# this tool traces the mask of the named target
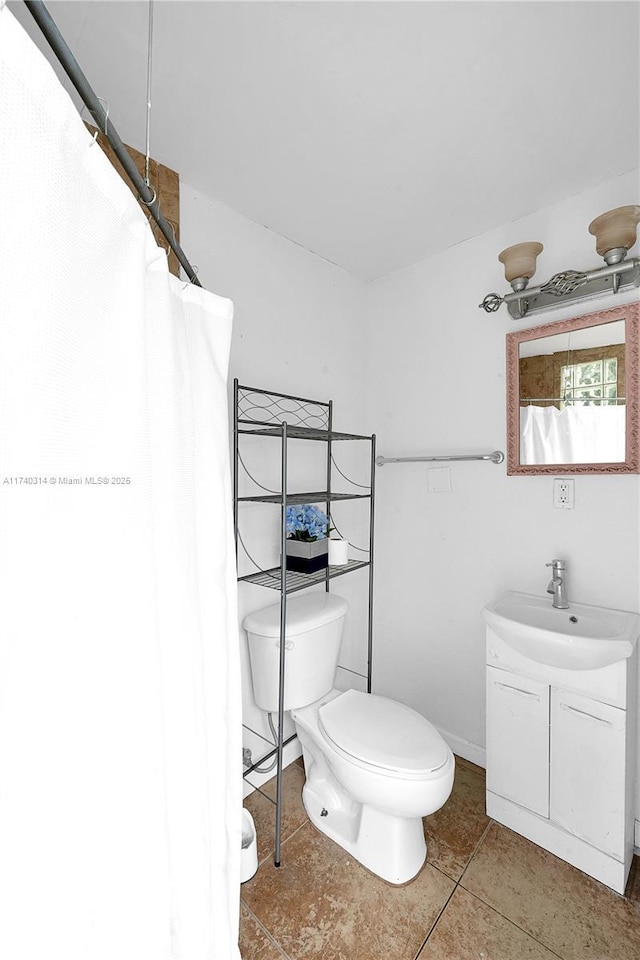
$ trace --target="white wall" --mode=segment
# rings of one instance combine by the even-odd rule
[[[362,434],[365,420],[364,367],[365,337],[364,314],[365,285],[339,268],[182,183],[181,188],[181,242],[205,287],[235,301],[234,328],[230,365],[230,381],[236,376],[242,384],[294,395],[334,401],[334,428]],[[349,631],[344,644],[341,662],[349,668],[366,674],[366,577],[359,572],[334,582],[333,588],[350,602]],[[241,508],[241,528],[248,549],[263,569],[277,564],[279,511],[276,507],[246,505]],[[297,489],[324,489],[326,446],[305,441],[291,443],[290,482]],[[246,437],[241,445],[245,462],[258,481],[274,490],[280,487],[280,442]],[[269,737],[265,714],[254,706],[245,634],[241,631],[244,723],[257,734],[245,733],[245,745],[251,748],[256,760],[266,748],[258,734]],[[345,449],[336,444],[334,454],[340,467],[357,481],[367,482],[368,461],[362,459],[369,449]],[[278,592],[251,585],[240,585],[240,619],[253,610],[280,601]],[[344,505],[336,505],[335,519],[356,544],[367,534],[360,503],[349,513]],[[254,570],[240,548],[240,573],[245,574]],[[259,492],[243,476],[241,493]]]
[[[345,272],[186,186],[182,187],[182,241],[205,286],[235,301],[235,330],[230,373],[248,385],[335,401],[335,427],[349,431],[378,433],[378,452],[388,456],[446,452],[487,451],[505,447],[505,334],[511,330],[609,306],[612,300],[599,300],[582,310],[565,308],[528,321],[512,322],[505,308],[489,316],[476,306],[487,292],[506,288],[497,252],[526,238],[544,242],[536,281],[564,268],[596,265],[598,260],[587,225],[599,212],[635,199],[638,179],[635,172],[430,258],[367,286]],[[574,600],[639,610],[639,477],[576,477],[576,506],[572,512],[552,509],[552,478],[507,477],[505,467],[479,462],[450,464],[451,493],[427,492],[428,465],[389,465],[377,470],[377,538],[374,661],[374,689],[419,709],[447,734],[460,753],[482,763],[484,742],[484,633],[480,610],[486,601],[509,587],[542,594],[549,575],[544,563],[557,555],[569,560],[569,592]],[[333,584],[353,608],[341,662],[351,670],[366,673],[366,578],[357,573]],[[249,508],[243,525],[248,546],[263,567],[277,563],[277,516],[263,507]],[[244,449],[246,462],[264,484],[278,488],[279,457],[267,441]],[[256,755],[268,733],[264,715],[253,704],[244,635],[244,720],[255,733],[245,739]],[[242,586],[240,615],[278,600],[277,593],[250,586]],[[310,444],[300,454],[293,473],[302,478],[324,468]],[[366,462],[338,449],[341,465],[358,480],[366,481]],[[354,543],[363,538],[365,524],[342,511]],[[251,572],[251,564],[241,555],[241,572]],[[640,786],[636,816],[640,817]]]
[[[449,734],[462,753],[482,763],[484,742],[484,633],[481,610],[484,603],[509,587],[544,595],[549,573],[544,563],[557,556],[568,559],[569,599],[639,611],[639,480],[638,476],[575,477],[575,510],[553,509],[551,477],[506,477],[506,465],[476,462],[450,464],[451,493],[428,493],[426,464],[385,466],[377,471],[377,546],[374,690],[397,698],[418,709]],[[390,457],[446,452],[459,453],[505,449],[505,334],[513,330],[615,305],[614,297],[598,300],[584,308],[564,308],[525,321],[513,322],[504,307],[490,316],[476,307],[487,292],[508,290],[496,254],[505,247],[528,239],[545,243],[534,284],[563,268],[597,266],[598,259],[587,225],[599,212],[637,200],[638,171],[459,245],[372,284],[368,290],[370,426],[377,431],[379,453]],[[640,819],[640,787],[636,815]]]

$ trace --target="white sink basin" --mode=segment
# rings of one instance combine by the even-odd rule
[[[632,613],[584,604],[572,604],[565,610],[553,608],[551,596],[543,598],[509,590],[483,609],[484,620],[505,643],[519,653],[537,662],[561,668],[583,670],[600,668],[630,657],[634,651],[640,630],[640,615]]]

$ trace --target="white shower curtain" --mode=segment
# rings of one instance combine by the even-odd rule
[[[625,405],[601,406],[578,404],[561,410],[554,406],[541,407],[532,404],[520,408],[520,463],[525,464],[615,463],[625,461],[626,423]]]
[[[141,210],[88,133],[49,66],[6,8],[0,10],[0,957],[11,960],[229,960],[237,957],[241,820],[240,688],[228,453],[226,381],[232,312],[231,302],[171,278]]]

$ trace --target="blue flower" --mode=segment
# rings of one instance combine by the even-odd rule
[[[328,529],[328,519],[326,514],[312,503],[298,506],[288,506],[286,509],[285,526],[287,538],[295,539],[308,542],[326,538]]]

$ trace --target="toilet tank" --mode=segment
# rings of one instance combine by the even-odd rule
[[[289,710],[305,706],[319,699],[332,688],[339,656],[345,618],[348,608],[346,601],[335,594],[315,592],[287,599],[286,613],[284,709]],[[255,703],[263,710],[273,712],[278,711],[280,647],[280,602],[249,614],[242,623],[247,632]]]

